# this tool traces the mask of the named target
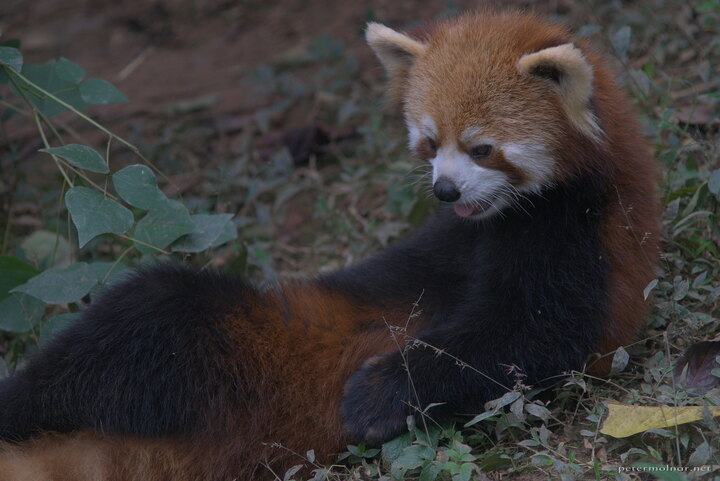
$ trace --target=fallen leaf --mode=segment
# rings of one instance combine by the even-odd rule
[[[353,129],[333,129],[321,126],[312,125],[293,129],[280,133],[270,133],[256,140],[254,147],[261,158],[267,160],[282,147],[288,149],[295,165],[306,165],[310,157],[332,151],[346,143],[351,143],[358,140],[358,133]]]
[[[649,406],[636,406],[610,402],[608,405],[609,413],[600,430],[601,433],[617,438],[621,438],[652,429],[670,427],[703,419],[703,410],[708,409],[713,417],[720,417],[720,406],[659,406],[655,407]]]
[[[681,124],[685,124],[703,126],[708,126],[712,124],[716,124],[720,121],[717,110],[714,106],[706,105],[692,105],[680,107],[671,117],[677,122]]]
[[[720,385],[720,379],[711,373],[712,371],[720,367],[715,359],[720,355],[720,341],[702,341],[694,344],[688,348],[680,359],[676,363],[673,374],[674,380],[677,385],[681,386],[687,390],[692,390],[692,394],[701,395]]]
[[[319,152],[321,146],[327,145],[330,141],[328,133],[323,129],[317,126],[307,126],[290,130],[280,134],[269,134],[259,139],[255,143],[255,147],[263,158],[268,158],[281,147],[287,148],[292,156],[295,165],[299,165],[306,164],[311,155]]]

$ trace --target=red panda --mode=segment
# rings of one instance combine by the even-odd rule
[[[403,103],[411,151],[432,167],[433,192],[442,201],[435,215],[409,238],[350,268],[312,279],[289,281],[263,288],[233,277],[171,265],[140,269],[122,284],[109,289],[84,312],[81,320],[50,342],[22,370],[0,383],[0,480],[180,481],[274,479],[299,460],[295,455],[314,448],[320,463],[330,463],[349,441],[383,442],[406,430],[406,417],[433,403],[427,415],[441,420],[457,412],[475,412],[514,385],[513,365],[530,385],[584,366],[593,353],[604,354],[633,341],[647,309],[642,290],[652,278],[659,233],[655,166],[629,105],[601,56],[580,42],[574,42],[565,27],[544,22],[531,14],[485,12],[441,22],[426,39],[417,39],[371,22],[366,38],[390,76],[391,88]],[[591,367],[596,373],[607,369],[607,356]],[[402,326],[406,333],[394,335],[387,326]],[[475,369],[460,369],[457,358]]]

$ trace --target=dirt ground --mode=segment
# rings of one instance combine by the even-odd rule
[[[131,99],[130,103],[103,110],[99,120],[122,131],[130,119],[166,112],[169,107],[184,101],[198,101],[198,97],[215,98],[213,116],[243,116],[260,107],[254,99],[248,97],[240,79],[257,66],[307,43],[318,35],[325,34],[343,41],[348,49],[357,53],[364,75],[377,76],[379,68],[362,38],[363,25],[370,19],[402,28],[435,18],[442,13],[472,9],[492,2],[461,0],[455,2],[404,0],[329,3],[321,0],[286,0],[273,2],[253,0],[234,2],[219,0],[196,1],[178,0],[4,0],[0,5],[0,23],[4,39],[20,38],[26,63],[40,63],[62,55],[84,67],[90,76],[110,80]],[[546,12],[561,12],[567,7],[568,1],[554,0],[545,2],[528,2],[516,1],[503,3]]]
[[[282,63],[293,63],[319,37],[342,42],[344,56],[354,56],[358,66],[353,82],[374,92],[363,100],[368,103],[382,96],[382,69],[363,39],[363,31],[368,20],[379,21],[396,28],[410,30],[422,24],[460,12],[490,6],[514,7],[561,15],[570,9],[570,0],[487,2],[467,0],[450,1],[386,0],[329,3],[320,0],[245,1],[204,0],[3,0],[0,4],[0,42],[19,38],[25,64],[38,64],[63,56],[84,68],[88,76],[112,81],[131,101],[87,109],[91,116],[115,133],[127,138],[157,162],[158,150],[173,150],[158,167],[173,179],[165,188],[170,196],[182,196],[195,187],[199,196],[209,195],[198,187],[218,164],[240,157],[249,140],[259,151],[267,139],[270,153],[285,133],[296,128],[315,128],[323,123],[315,107],[306,103],[280,111],[259,140],[256,126],[258,111],[273,109],[283,98],[255,94],[246,80],[262,65],[273,65],[274,70],[282,70]],[[334,264],[326,259],[309,264],[306,259],[320,259],[293,249],[310,244],[320,228],[312,219],[314,195],[301,193],[274,222],[273,241],[288,248],[292,254],[273,254],[275,268],[282,272],[314,271],[319,265],[330,269]],[[32,122],[7,123],[7,135],[20,147],[13,160],[21,163],[28,182],[42,186],[59,174],[38,150],[43,147]],[[63,113],[59,119],[73,129],[73,141],[102,149],[107,136],[80,119]],[[245,215],[250,207],[228,201],[227,211]],[[311,78],[324,64],[318,61],[305,67],[305,79]],[[112,156],[119,162],[133,162],[131,154],[121,149]],[[29,234],[44,222],[33,219],[26,232],[21,229],[17,234]],[[190,161],[181,165],[177,150],[189,151]],[[292,66],[293,73],[302,77],[304,67]],[[356,135],[356,126],[344,130]],[[339,97],[331,100],[337,104],[345,99]],[[322,126],[331,132],[334,125]]]

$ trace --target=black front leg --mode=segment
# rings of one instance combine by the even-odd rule
[[[452,306],[458,303],[468,278],[468,271],[480,226],[462,222],[451,210],[443,206],[424,226],[402,241],[354,266],[321,277],[320,281],[332,288],[348,293],[360,303],[377,305],[390,304],[394,305],[403,304],[410,310],[417,301],[426,318],[440,318]]]
[[[430,404],[439,403],[426,413],[436,421],[459,412],[466,413],[481,412],[485,402],[499,397],[513,387],[515,380],[511,367],[516,366],[526,377],[524,382],[531,385],[572,369],[580,369],[590,348],[584,348],[578,338],[574,348],[559,350],[556,346],[574,342],[560,335],[550,338],[527,332],[447,330],[430,331],[409,344],[403,353],[399,351],[371,359],[350,377],[346,384],[342,407],[342,414],[346,430],[354,440],[377,444],[402,433],[406,428],[406,418],[410,413],[416,416]]]

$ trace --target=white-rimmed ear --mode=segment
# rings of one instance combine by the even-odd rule
[[[547,48],[534,53],[523,55],[518,62],[518,68],[521,73],[542,78],[549,82],[558,93],[568,116],[569,120],[582,132],[597,141],[603,133],[590,106],[593,89],[593,68],[581,51],[570,42],[559,46]]]
[[[426,45],[419,41],[378,23],[372,22],[367,24],[366,35],[366,40],[381,62],[391,81],[391,90],[399,89],[402,80],[405,76],[417,57],[425,51]]]

